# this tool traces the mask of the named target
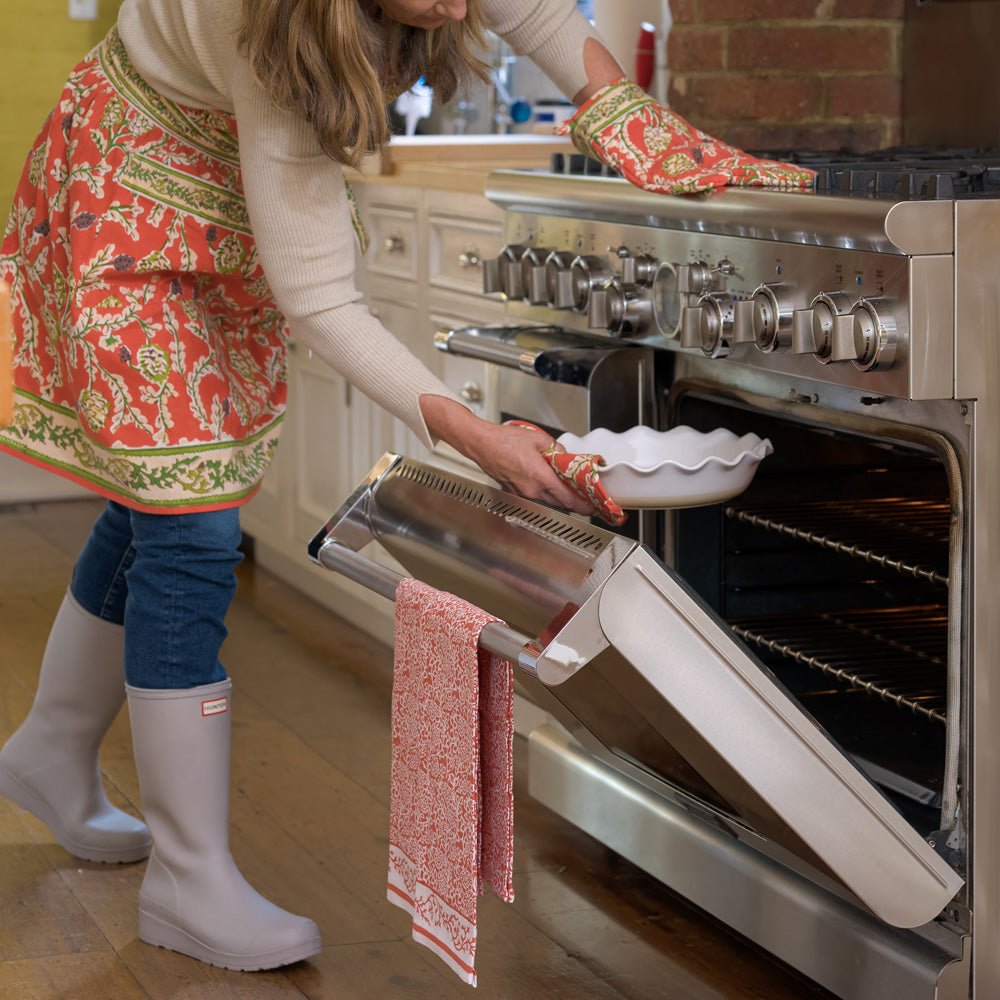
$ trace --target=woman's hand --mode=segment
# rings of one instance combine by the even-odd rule
[[[815,173],[807,168],[754,157],[699,130],[673,111],[654,101],[639,85],[619,79],[599,89],[560,130],[569,133],[577,148],[611,166],[632,183],[646,190],[667,194],[689,193],[727,186],[756,186],[788,189],[812,187]]]
[[[459,403],[442,396],[423,395],[420,400],[421,410],[429,430],[471,460],[504,489],[526,498],[584,515],[595,514],[593,506],[585,502],[574,490],[558,477],[542,454],[554,444],[552,436],[541,430],[508,425],[499,425],[481,419]]]

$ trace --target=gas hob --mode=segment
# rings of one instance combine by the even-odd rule
[[[1000,198],[1000,151],[969,148],[894,147],[887,149],[861,153],[845,150],[757,150],[752,155],[806,166],[816,171],[815,192],[827,195],[905,200],[986,198]],[[618,173],[593,158],[578,154],[553,154],[549,172],[561,175],[618,177]]]

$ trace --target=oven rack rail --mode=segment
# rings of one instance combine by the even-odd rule
[[[727,518],[768,530],[892,570],[901,574],[945,586],[949,583],[949,576],[938,568],[947,564],[951,511],[948,502],[935,499],[877,498],[857,500],[804,502],[792,505],[774,504],[757,507],[729,506],[724,510]]]
[[[815,670],[846,686],[942,724],[947,724],[945,680],[946,672],[947,608],[937,605],[902,608],[861,610],[815,616],[793,615],[730,621],[733,632],[745,641]]]

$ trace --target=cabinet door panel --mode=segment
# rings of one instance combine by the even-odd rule
[[[300,416],[295,443],[295,538],[306,542],[352,489],[352,432],[346,379],[317,359],[304,356],[300,352],[290,370],[290,391]]]
[[[460,396],[473,412],[485,419],[495,421],[498,416],[496,374],[496,366],[480,360],[438,352],[440,356],[439,362],[442,381],[455,393]],[[428,340],[432,339],[436,331],[443,328],[450,329],[474,325],[472,320],[432,312],[426,335]]]
[[[369,303],[372,314],[436,375],[440,375],[440,361],[433,347],[431,336],[421,336],[423,329],[420,323],[418,310],[413,306],[406,304],[406,297],[401,289],[399,300],[393,300],[380,296],[372,296]],[[391,450],[411,458],[426,460],[429,453],[412,431],[397,418],[387,415],[387,434],[384,450]]]

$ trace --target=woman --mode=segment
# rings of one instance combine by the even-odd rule
[[[73,73],[29,157],[0,252],[0,277],[13,285],[18,399],[13,425],[0,432],[2,449],[83,483],[109,500],[79,558],[46,647],[37,694],[29,716],[0,753],[0,790],[42,819],[68,851],[91,860],[123,863],[151,855],[140,893],[139,937],[228,969],[267,969],[305,958],[321,948],[316,924],[268,903],[240,875],[228,851],[229,681],[218,659],[239,558],[238,508],[253,495],[275,447],[285,400],[285,323],[292,334],[430,443],[442,438],[521,495],[587,514],[591,508],[554,474],[542,453],[553,444],[547,433],[495,425],[476,418],[365,310],[353,286],[354,207],[341,170],[387,141],[386,102],[424,75],[445,100],[465,78],[484,71],[473,54],[487,24],[536,61],[584,110],[573,136],[652,189],[667,189],[680,164],[711,167],[703,181],[682,178],[677,190],[729,183],[801,183],[802,174],[757,162],[694,131],[621,80],[621,69],[569,0],[429,0],[123,0],[117,28]],[[123,701],[123,667],[146,825],[110,807],[101,786],[96,749]]]

